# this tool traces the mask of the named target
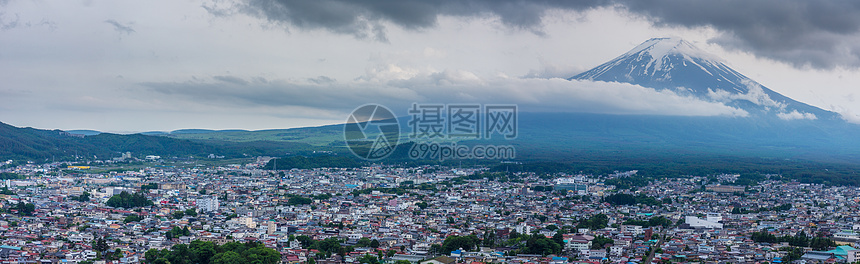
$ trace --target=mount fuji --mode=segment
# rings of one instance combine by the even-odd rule
[[[765,87],[724,64],[721,59],[697,48],[689,42],[678,38],[652,38],[616,58],[594,68],[574,76],[568,79],[628,83],[661,90],[668,89],[680,95],[693,96],[704,100],[718,102],[744,110],[751,116],[766,117],[776,117],[787,120],[799,119],[818,120],[840,120],[839,114],[828,111],[794,100]]]
[[[603,64],[574,76],[570,80],[625,83],[721,104],[741,110],[742,115],[724,116],[621,115],[586,113],[519,113],[519,136],[515,143],[519,157],[554,159],[565,157],[576,159],[617,159],[650,157],[682,161],[694,157],[739,157],[775,160],[793,159],[841,162],[860,164],[860,126],[846,122],[839,114],[797,101],[768,88],[732,69],[719,58],[697,48],[689,42],[675,38],[654,38]]]

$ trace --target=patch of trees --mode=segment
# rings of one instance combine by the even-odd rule
[[[117,250],[111,251],[106,239],[104,237],[100,237],[92,241],[92,248],[97,254],[97,258],[105,260],[105,261],[110,260],[118,260],[124,256],[119,248],[115,249]]]
[[[767,180],[767,176],[763,175],[759,173],[742,173],[734,182],[730,183],[727,183],[727,185],[746,186],[754,186],[756,185],[761,181]]]
[[[91,194],[87,192],[83,192],[81,195],[77,196],[72,196],[70,199],[75,201],[84,202],[90,201],[90,198]]]
[[[448,236],[442,244],[442,253],[449,253],[453,251],[457,250],[461,248],[466,251],[470,251],[479,247],[482,241],[475,235],[469,235],[467,236]]]
[[[607,238],[601,235],[597,235],[592,241],[592,244],[591,249],[604,249],[606,245],[609,245],[614,244],[614,240],[610,238]]]
[[[171,215],[171,218],[176,219],[180,219],[184,217],[185,216],[185,212],[181,210],[176,210],[178,211],[174,211]]]
[[[225,218],[226,221],[228,221],[234,218],[237,218],[238,216],[238,214],[234,213],[233,214],[227,215]]]
[[[349,252],[355,251],[352,246],[343,246],[340,244],[346,241],[336,238],[329,238],[322,240],[315,240],[309,237],[304,235],[299,235],[301,236],[290,237],[290,240],[294,239],[300,242],[303,248],[310,249],[315,249],[321,252],[317,256],[317,258],[327,258],[334,254],[338,254],[342,256]]]
[[[172,218],[176,219],[180,219],[187,215],[188,216],[193,217],[197,216],[197,212],[196,209],[192,208],[189,208],[185,210],[179,210],[175,211],[171,214]]]
[[[658,205],[662,204],[662,201],[658,201],[656,198],[648,196],[641,194],[634,196],[630,194],[621,193],[617,193],[608,196],[603,199],[604,201],[613,205],[633,205],[637,204],[654,205]]]
[[[375,239],[372,240],[368,238],[364,237],[360,239],[359,239],[356,244],[357,247],[363,247],[378,248],[380,245],[379,241]]]
[[[19,201],[16,205],[15,208],[18,212],[19,215],[24,216],[32,216],[35,211],[35,207],[34,204],[30,203],[24,203]]]
[[[791,263],[795,260],[800,260],[803,254],[804,256],[804,252],[802,248],[796,247],[783,247],[778,250],[780,251],[787,252],[787,254],[782,260],[783,263]]]
[[[26,177],[15,173],[5,172],[0,172],[0,180],[12,180],[25,179]]]
[[[308,198],[298,195],[290,194],[286,195],[289,197],[287,201],[287,205],[295,206],[298,205],[303,205],[312,204],[313,202],[312,198]]]
[[[137,222],[143,219],[143,218],[136,214],[132,214],[127,216],[126,216],[123,221],[125,223],[133,222]]]
[[[139,193],[130,194],[124,191],[119,194],[112,196],[105,204],[112,207],[128,208],[143,207],[148,206],[152,206],[153,202],[145,197],[142,193],[138,192]]]
[[[732,209],[731,213],[734,214],[738,214],[757,213],[771,211],[777,212],[790,210],[793,206],[790,204],[783,204],[778,206],[772,207],[760,207],[756,209],[752,210],[751,210],[744,208],[736,207]]]
[[[143,184],[141,187],[142,190],[149,190],[158,189],[159,187],[157,183],[150,183],[146,184]]]
[[[495,232],[495,231],[491,229],[484,233],[482,240],[482,245],[486,247],[494,247],[496,243],[496,240],[498,237]]]
[[[533,234],[526,242],[525,247],[520,250],[520,253],[529,254],[539,254],[544,256],[552,254],[559,254],[563,250],[564,246],[563,238],[561,233],[556,233],[556,235],[551,238],[547,238],[546,236],[539,234]]]
[[[210,242],[199,241],[195,240],[188,244],[178,244],[168,249],[159,250],[155,249],[150,249],[144,255],[146,263],[153,264],[190,264],[194,263],[205,264],[242,264],[246,263],[263,264],[277,264],[281,259],[280,253],[273,249],[266,247],[259,243],[255,242],[242,243],[236,242],[229,242],[220,246]]]
[[[355,168],[360,166],[361,164],[354,159],[340,156],[316,156],[312,157],[298,156],[290,156],[292,157],[279,158],[270,160],[265,166],[264,168],[268,170],[279,170],[302,169],[327,168]]]
[[[554,187],[552,186],[536,186],[532,187],[532,190],[536,192],[549,192],[554,190]]]
[[[605,180],[605,185],[611,185],[615,186],[618,190],[631,189],[634,187],[642,187],[648,185],[651,181],[651,179],[644,177],[631,176],[629,177],[622,177],[609,179]]]
[[[608,217],[604,214],[600,213],[589,218],[582,220],[577,226],[577,228],[586,228],[592,230],[596,230],[604,228],[608,226]]]
[[[527,234],[519,234],[515,232],[510,232],[508,241],[504,244],[511,246],[517,246],[521,248],[510,253],[517,254],[534,254],[541,255],[560,254],[564,247],[563,236],[561,232],[557,232],[552,238],[548,238],[545,236],[537,233],[529,235]]]
[[[623,222],[622,224],[627,225],[633,225],[645,227],[645,228],[650,227],[659,226],[668,227],[672,225],[672,221],[662,216],[653,217],[648,220],[640,220],[630,219]]]
[[[773,243],[777,243],[788,242],[790,246],[799,247],[811,247],[815,250],[824,250],[831,247],[835,247],[836,243],[829,238],[821,237],[816,237],[810,238],[802,231],[793,236],[786,236],[778,237],[765,231],[751,233],[751,239],[756,242]]]
[[[190,236],[191,234],[190,230],[187,226],[182,228],[177,227],[179,226],[174,226],[173,228],[165,233],[166,238],[169,239],[177,238],[181,236]]]
[[[366,254],[359,258],[358,257],[357,263],[368,264],[381,264],[382,262],[375,256],[368,254]]]
[[[405,189],[413,189],[431,191],[435,191],[437,190],[434,184],[430,183],[423,183],[416,185],[410,181],[405,182],[401,183],[399,187]]]

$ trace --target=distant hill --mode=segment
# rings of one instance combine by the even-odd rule
[[[167,135],[174,135],[195,134],[204,134],[224,132],[248,132],[248,130],[242,130],[238,129],[230,130],[221,130],[199,129],[179,129],[181,130],[176,130],[168,132],[162,131],[149,131],[137,133],[137,134],[162,136]]]
[[[168,137],[180,139],[199,140],[213,140],[235,142],[264,141],[302,143],[314,146],[330,146],[334,145],[343,146],[343,125],[328,125],[326,126],[297,128],[289,129],[281,129],[250,131],[240,130],[222,130],[218,131],[210,130],[193,130],[194,133],[178,133],[175,131],[171,133],[162,135]]]
[[[19,128],[0,122],[0,159],[23,159],[36,161],[73,159],[76,155],[80,157],[107,159],[120,156],[122,152],[131,152],[137,155],[159,155],[168,157],[206,156],[210,153],[230,157],[237,157],[267,155],[284,155],[288,153],[312,152],[314,149],[310,145],[302,143],[259,141],[251,141],[240,143],[215,140],[198,141],[160,136],[155,136],[139,134],[125,135],[106,133],[101,133],[94,135],[77,134],[59,130],[45,130],[30,128]]]
[[[103,132],[92,130],[66,130],[64,131],[74,135],[80,135],[89,136],[101,134]]]
[[[165,135],[169,134],[169,132],[157,131],[149,131],[145,132],[136,133],[139,134],[143,135],[158,136]]]
[[[237,129],[233,130],[219,130],[197,129],[182,129],[180,130],[175,130],[170,132],[169,134],[175,135],[182,134],[203,134],[221,132],[248,132],[248,130],[241,130]]]

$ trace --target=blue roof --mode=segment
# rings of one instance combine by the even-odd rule
[[[825,251],[828,253],[832,253],[836,255],[845,256],[847,256],[848,252],[848,251],[855,250],[857,250],[856,249],[850,246],[838,246],[837,248],[829,251]]]

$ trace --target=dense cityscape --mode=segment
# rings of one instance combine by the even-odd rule
[[[0,0],[0,264],[561,264],[565,263],[620,264],[765,264],[860,263],[860,1],[416,0],[266,0],[42,1]]]
[[[263,170],[271,158],[262,156],[244,163],[219,166],[196,166],[191,162],[167,162],[154,155],[139,160],[128,154],[114,160],[88,164],[70,162],[41,164],[6,162],[3,173],[0,263],[271,263],[603,263],[694,262],[717,263],[856,262],[860,213],[857,188],[798,183],[772,175],[693,175],[681,178],[652,179],[637,176],[637,170],[601,175],[538,174],[526,172],[493,171],[484,167],[467,168],[436,166],[380,166],[278,170]],[[100,167],[118,168],[124,165],[131,168],[97,172]]]

